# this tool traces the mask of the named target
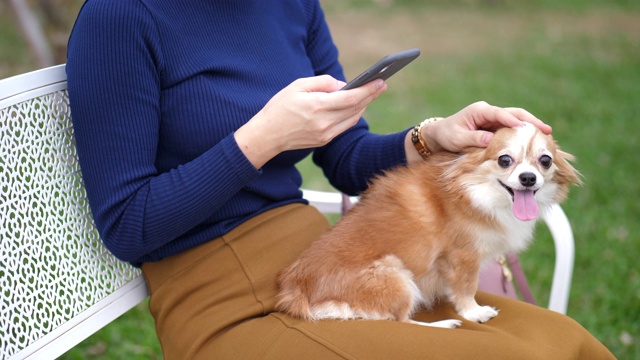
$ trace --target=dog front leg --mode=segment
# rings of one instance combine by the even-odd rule
[[[498,311],[494,308],[490,306],[482,306],[478,304],[475,300],[473,296],[457,300],[459,301],[455,305],[457,313],[464,318],[470,321],[481,323],[487,322],[489,320],[498,315]]]
[[[447,295],[459,315],[468,320],[479,323],[483,323],[498,315],[498,311],[494,308],[490,306],[481,306],[476,302],[475,297],[478,288],[479,274],[479,265],[474,265],[472,260],[467,259],[464,263],[449,263],[452,265],[447,269],[449,286]]]

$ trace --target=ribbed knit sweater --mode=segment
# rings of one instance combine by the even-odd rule
[[[272,96],[297,78],[328,74],[344,81],[343,72],[321,8],[317,0],[219,0],[88,0],[82,8],[69,41],[67,70],[74,129],[82,173],[97,227],[108,249],[121,259],[137,265],[149,261],[155,261],[191,248],[224,234],[251,217],[278,206],[303,201],[300,190],[301,177],[294,165],[313,151],[313,159],[337,189],[352,194],[364,190],[371,176],[405,161],[403,142],[406,131],[388,135],[371,134],[364,119],[324,147],[282,153],[259,169],[255,169],[241,151],[233,137],[233,132],[254,116]]]

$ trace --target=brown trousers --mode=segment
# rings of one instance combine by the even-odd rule
[[[458,329],[442,329],[389,321],[322,321],[310,323],[273,311],[277,289],[275,279],[278,271],[292,262],[328,225],[326,219],[312,207],[296,204],[275,209],[254,218],[225,235],[193,249],[155,263],[145,263],[142,267],[151,293],[150,306],[165,359],[452,359],[612,359],[611,353],[575,321],[560,314],[521,302],[483,293],[476,295],[479,304],[495,306],[501,313],[484,325],[465,321]],[[417,313],[414,318],[425,321],[459,318],[449,304],[443,303],[430,310]]]

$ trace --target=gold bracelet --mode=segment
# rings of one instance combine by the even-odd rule
[[[414,146],[423,159],[427,159],[432,153],[422,136],[421,131],[423,126],[441,119],[443,119],[439,117],[433,117],[425,120],[420,123],[413,128],[411,136],[411,139]]]

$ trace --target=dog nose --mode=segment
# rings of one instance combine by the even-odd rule
[[[524,172],[519,175],[519,180],[522,185],[526,187],[529,187],[535,185],[537,179],[535,174],[531,172]]]

